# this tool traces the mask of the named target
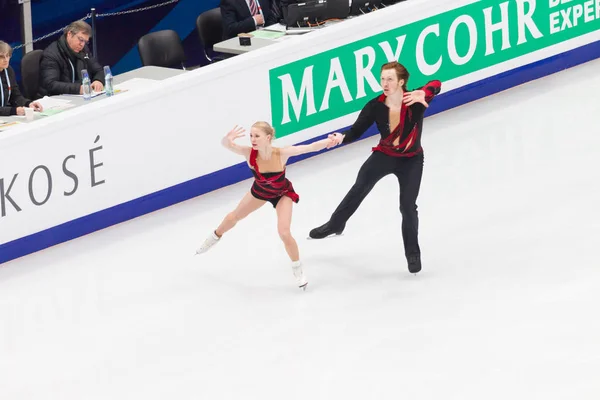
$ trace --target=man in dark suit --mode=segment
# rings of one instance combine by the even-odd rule
[[[260,27],[267,26],[277,23],[277,19],[271,12],[271,5],[272,0],[221,0],[220,7],[223,23],[223,29],[224,39],[228,39],[236,36],[241,33],[248,33],[254,31]]]

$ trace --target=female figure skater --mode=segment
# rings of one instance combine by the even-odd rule
[[[381,139],[378,145],[372,149],[373,152],[360,169],[355,183],[334,212],[327,223],[310,231],[309,236],[314,239],[321,239],[333,234],[341,234],[348,220],[380,179],[390,174],[396,175],[400,186],[400,210],[402,217],[402,234],[409,272],[416,273],[421,270],[421,255],[418,240],[418,217],[416,201],[419,192],[423,169],[424,157],[421,145],[421,136],[424,112],[430,101],[441,91],[441,82],[433,79],[420,89],[410,92],[405,88],[410,74],[403,65],[395,61],[384,64],[381,69],[381,85],[384,93],[374,98],[367,103],[350,129],[346,134],[334,133],[334,138],[337,144],[351,142],[358,139],[375,121],[381,135]]]
[[[289,157],[333,147],[336,143],[331,134],[329,138],[306,145],[291,146],[282,148],[273,147],[271,143],[274,137],[274,130],[268,123],[260,121],[252,125],[250,135],[252,147],[238,145],[233,142],[244,135],[244,129],[236,126],[223,138],[222,143],[228,149],[245,157],[255,178],[254,182],[249,192],[245,195],[236,208],[225,217],[222,222],[197,250],[197,254],[204,253],[217,243],[225,233],[231,229],[241,220],[264,205],[266,202],[270,202],[276,210],[278,221],[278,233],[292,262],[292,270],[299,287],[304,290],[308,283],[302,269],[297,243],[291,234],[290,230],[293,202],[299,202],[299,195],[295,192],[291,182],[285,177],[285,166]]]

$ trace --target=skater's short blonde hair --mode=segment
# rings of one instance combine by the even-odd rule
[[[262,121],[256,121],[252,126],[264,132],[267,136],[271,136],[271,141],[275,136],[275,130],[268,122]]]

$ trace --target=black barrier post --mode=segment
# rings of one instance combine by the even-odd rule
[[[97,45],[96,26],[96,10],[95,8],[91,8],[92,30],[93,46],[92,53],[93,51],[93,56],[97,61],[98,59]]]

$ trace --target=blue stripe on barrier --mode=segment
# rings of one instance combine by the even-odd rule
[[[149,213],[178,203],[249,178],[253,176],[244,162],[165,189],[62,224],[34,234],[0,245],[0,264],[26,255]],[[595,59],[600,58],[600,41],[598,41],[549,58],[496,75],[449,92],[440,94],[427,110],[426,116],[430,116],[502,91],[510,88]],[[290,159],[290,164],[317,155],[307,154]],[[374,125],[365,134],[363,138],[378,134]],[[307,144],[327,137],[327,133],[302,143]]]

